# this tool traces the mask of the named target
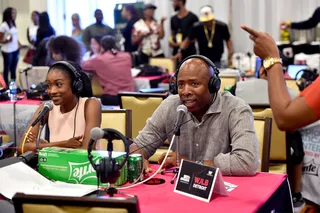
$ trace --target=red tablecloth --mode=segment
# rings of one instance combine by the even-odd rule
[[[286,175],[266,173],[259,173],[252,177],[223,177],[224,181],[229,182],[238,186],[226,196],[214,195],[210,203],[203,202],[180,194],[174,193],[174,184],[169,183],[173,175],[171,172],[164,175],[158,175],[155,177],[165,179],[165,183],[161,185],[147,185],[143,184],[129,189],[119,190],[122,192],[138,196],[141,213],[153,213],[168,212],[181,213],[196,212],[200,210],[200,212],[211,212],[246,213],[255,212],[262,207],[262,206],[272,195],[283,182],[286,181]]]

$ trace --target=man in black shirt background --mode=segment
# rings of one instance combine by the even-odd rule
[[[224,22],[219,21],[214,18],[213,9],[211,6],[203,6],[200,10],[200,22],[195,23],[188,38],[184,41],[180,47],[181,49],[178,51],[183,53],[186,49],[190,45],[192,41],[197,40],[199,48],[199,53],[205,56],[214,62],[217,67],[221,67],[221,58],[224,51],[224,41],[226,41],[226,45],[228,50],[228,64],[231,65],[231,60],[233,52],[233,48],[230,34],[227,26]],[[181,60],[181,55],[179,52],[174,58]]]
[[[186,0],[172,0],[174,9],[178,13],[175,15],[171,17],[171,36],[169,39],[169,44],[173,49],[173,55],[176,55],[178,52],[181,44],[190,34],[194,23],[198,22],[198,19],[196,15],[185,8]],[[196,49],[194,43],[195,42],[191,42],[189,46],[186,48],[182,54],[182,59],[183,59],[191,55],[196,54]]]

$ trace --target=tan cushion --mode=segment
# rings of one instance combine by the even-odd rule
[[[254,120],[254,127],[256,134],[258,138],[259,146],[259,158],[262,159],[263,153],[263,149],[264,135],[265,121],[261,120]],[[258,169],[258,171],[261,171],[262,164],[261,163]]]
[[[23,213],[41,213],[45,212],[50,213],[127,213],[129,212],[125,209],[117,208],[95,207],[88,207],[68,206],[58,206],[47,204],[23,204]]]
[[[270,160],[285,161],[286,159],[286,136],[284,131],[279,130],[275,121],[273,117],[272,110],[269,108],[268,108],[263,111],[257,112],[253,112],[253,115],[256,116],[263,117],[267,117],[272,118],[272,122],[271,139],[270,156]]]
[[[157,149],[154,155],[149,158],[149,162],[158,163],[158,161],[161,155],[166,152],[168,151],[168,149],[160,148],[158,149]]]
[[[9,135],[4,135],[0,134],[1,138],[2,136],[2,141],[3,143],[7,143],[11,142],[11,139]]]
[[[132,137],[135,138],[138,134],[144,127],[146,124],[147,119],[149,118],[161,103],[164,99],[161,97],[142,97],[126,96],[122,96],[121,99],[122,103],[122,107],[125,109],[132,109]]]
[[[153,66],[158,66],[163,67],[163,68],[168,70],[169,73],[171,73],[175,72],[175,63],[169,58],[150,58],[150,60],[149,64]]]
[[[125,111],[121,112],[111,112],[106,111],[102,113],[101,128],[112,128],[117,130],[124,135],[126,135],[126,115]],[[114,140],[113,143],[113,147],[114,151],[118,151],[122,152],[126,150],[125,149],[122,141],[118,140]],[[97,145],[97,149],[106,150],[107,148],[107,140],[103,139],[98,141]]]
[[[269,167],[269,171],[270,173],[281,174],[286,174],[287,172],[287,168],[286,164],[273,164],[275,165],[270,165]]]
[[[221,84],[219,92],[220,91],[224,91],[224,89],[227,85],[227,87],[231,87],[235,85],[237,82],[237,77],[235,76],[233,77],[220,77],[221,81]]]
[[[93,74],[91,78],[92,90],[94,96],[102,96],[104,93],[102,86],[101,86],[97,76],[96,74]]]

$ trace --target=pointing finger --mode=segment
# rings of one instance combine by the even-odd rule
[[[251,28],[244,25],[243,25],[240,27],[251,35],[255,37],[257,37],[259,34],[260,33],[255,30]]]

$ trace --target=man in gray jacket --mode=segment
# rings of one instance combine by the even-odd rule
[[[258,140],[254,129],[252,112],[250,107],[242,100],[233,96],[229,92],[217,93],[218,89],[213,85],[212,80],[217,80],[218,71],[213,69],[206,61],[198,57],[193,57],[183,62],[178,72],[176,81],[177,83],[176,87],[179,95],[172,95],[162,102],[153,114],[148,120],[146,125],[134,141],[135,143],[130,146],[130,151],[138,150],[145,158],[145,166],[148,167],[147,159],[154,154],[157,148],[161,146],[165,139],[172,140],[174,125],[177,116],[176,109],[179,105],[183,104],[187,107],[188,111],[183,120],[183,124],[180,129],[181,133],[179,140],[179,158],[189,160],[211,166],[219,167],[223,175],[254,175],[260,163],[258,151]],[[166,163],[167,166],[175,166],[177,154],[175,145],[173,151],[169,156]],[[160,157],[160,164],[163,158],[164,157]]]

